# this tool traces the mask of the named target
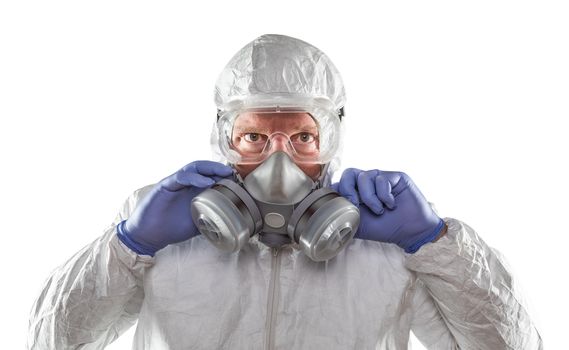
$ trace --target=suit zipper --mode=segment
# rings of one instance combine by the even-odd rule
[[[274,349],[274,329],[275,325],[279,294],[280,259],[280,249],[276,248],[272,248],[272,252],[271,277],[269,285],[268,298],[268,305],[266,328],[266,349],[270,350]]]

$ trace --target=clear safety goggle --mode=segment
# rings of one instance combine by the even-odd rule
[[[246,131],[240,131],[234,130],[232,138],[232,148],[240,157],[239,164],[255,164],[263,161],[275,152],[280,151],[287,153],[291,158],[297,162],[306,163],[318,163],[319,159],[319,154],[318,135],[317,131],[301,131],[288,134],[282,131],[277,131],[270,134],[266,134],[262,132],[264,130],[256,130],[254,128]]]
[[[220,150],[230,163],[239,164],[256,164],[263,161],[276,151],[286,152],[296,163],[315,163],[326,164],[335,154],[340,144],[340,122],[337,114],[325,110],[311,109],[247,110],[236,113],[223,113],[218,121],[218,139]]]

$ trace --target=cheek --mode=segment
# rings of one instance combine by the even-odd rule
[[[299,168],[304,171],[305,174],[315,180],[319,177],[321,170],[321,165],[317,164],[298,164]]]
[[[247,175],[257,168],[260,164],[249,164],[245,165],[241,164],[238,164],[234,166],[234,167],[242,178],[244,179]]]

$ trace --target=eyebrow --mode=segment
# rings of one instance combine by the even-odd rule
[[[238,126],[234,127],[234,132],[241,133],[255,133],[270,134],[273,132],[270,128],[254,126],[244,125],[246,126]],[[294,134],[300,132],[309,132],[314,134],[318,134],[318,128],[315,126],[298,126],[300,127],[295,127],[291,129],[291,133]]]
[[[261,133],[265,134],[269,133],[269,129],[256,127],[252,126],[244,126],[242,127],[234,127],[234,128],[233,132],[242,133]]]

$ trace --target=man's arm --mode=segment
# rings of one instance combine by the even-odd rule
[[[418,278],[430,295],[421,308],[430,303],[434,305],[459,347],[465,349],[542,349],[542,341],[525,308],[518,293],[512,276],[499,253],[491,248],[467,225],[457,220],[445,218],[449,230],[435,242],[423,246],[414,254],[409,254],[406,259],[406,267],[416,273]],[[428,347],[436,341],[435,331],[429,329],[430,323],[421,321],[414,324],[414,333]],[[423,315],[418,315],[418,319],[429,320]],[[437,315],[430,315],[433,317],[438,319]]]
[[[29,325],[28,342],[28,349],[99,349],[110,343],[135,323],[144,297],[142,285],[142,277],[146,269],[153,264],[153,258],[136,254],[128,248],[117,238],[116,225],[128,217],[141,197],[150,190],[151,185],[135,192],[126,202],[114,222],[102,236],[84,248],[52,273],[46,282],[40,295],[33,306]]]

